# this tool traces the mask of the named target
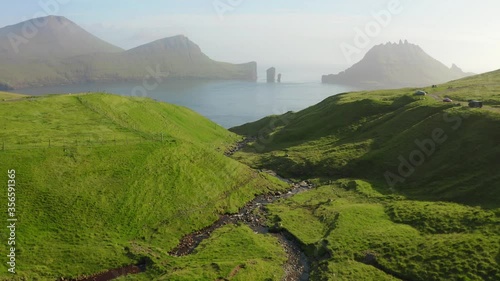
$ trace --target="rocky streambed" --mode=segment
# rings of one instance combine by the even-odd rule
[[[245,205],[237,214],[225,215],[221,215],[219,219],[215,223],[208,227],[185,236],[181,240],[178,246],[169,253],[174,256],[185,256],[191,254],[202,241],[209,238],[215,230],[225,225],[230,224],[244,223],[257,233],[262,234],[270,234],[276,236],[283,247],[288,257],[287,262],[284,266],[286,276],[282,279],[287,281],[308,280],[309,274],[309,263],[305,254],[301,251],[300,244],[291,234],[283,230],[272,230],[276,233],[270,233],[270,229],[267,223],[266,218],[267,213],[266,206],[280,199],[286,199],[298,193],[306,191],[314,187],[310,182],[292,183],[289,182],[291,187],[288,191],[271,194],[260,195],[250,202]],[[272,171],[265,171],[271,174],[276,176]]]
[[[285,281],[304,281],[309,279],[310,264],[306,255],[302,252],[299,241],[291,234],[285,230],[275,229],[271,232],[266,220],[267,214],[266,205],[271,204],[281,199],[287,199],[294,195],[309,190],[315,186],[309,182],[305,181],[298,183],[293,183],[286,179],[280,178],[277,174],[272,171],[261,171],[276,177],[281,180],[287,182],[291,187],[285,192],[277,192],[258,196],[241,208],[237,214],[229,214],[221,215],[219,219],[211,225],[201,230],[185,235],[176,248],[169,252],[170,255],[179,257],[192,254],[199,244],[210,237],[213,232],[219,228],[228,224],[244,223],[257,233],[262,234],[269,234],[276,237],[286,253],[287,257],[287,261],[284,266],[285,275],[282,280]],[[90,276],[82,277],[70,281],[106,281],[130,274],[136,274],[145,271],[146,264],[137,264],[111,270]],[[245,139],[224,153],[228,157],[246,146],[253,139]],[[58,280],[69,280],[62,278]]]

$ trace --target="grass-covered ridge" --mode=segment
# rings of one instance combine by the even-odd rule
[[[224,156],[223,151],[235,142],[239,137],[186,108],[141,98],[132,98],[101,94],[59,95],[0,102],[0,139],[5,145],[0,152],[0,170],[16,169],[17,186],[16,195],[18,224],[16,230],[17,280],[54,280],[60,277],[75,277],[135,263],[144,256],[154,263],[146,274],[139,274],[133,279],[146,280],[165,274],[166,268],[172,275],[176,270],[168,267],[168,251],[174,248],[183,235],[211,224],[222,213],[234,212],[257,194],[284,187],[268,180],[266,176]],[[269,268],[281,266],[283,253],[277,253],[276,247],[261,255],[253,254],[251,263],[260,264],[269,260]],[[226,274],[226,267],[245,263],[245,251],[241,252],[233,261],[221,266],[220,274]],[[251,237],[255,243],[247,247],[247,251],[258,253],[253,247],[273,242],[266,237]],[[243,229],[228,227],[226,237],[249,235]],[[13,280],[7,273],[6,263],[1,264],[0,280]],[[242,273],[252,275],[255,270],[263,270],[250,264]],[[178,276],[185,275],[201,278],[200,271],[185,271]],[[218,253],[208,246],[203,255],[217,257]],[[7,173],[0,175],[2,182],[7,182]],[[6,193],[2,193],[0,200],[7,202]],[[197,266],[211,266],[202,260]],[[0,239],[7,241],[6,231]],[[232,243],[230,238],[222,240]]]
[[[475,205],[499,207],[500,197],[500,178],[498,157],[500,153],[500,115],[498,111],[500,84],[500,71],[446,83],[435,88],[424,88],[430,94],[426,97],[414,96],[416,89],[387,90],[341,94],[327,99],[316,105],[299,112],[271,117],[231,129],[238,134],[258,136],[258,140],[246,150],[237,154],[235,158],[255,167],[264,167],[274,169],[284,175],[299,178],[321,177],[328,178],[362,178],[373,182],[380,191],[388,191],[392,188],[416,199],[448,200]],[[468,99],[484,100],[486,106],[482,109],[472,109],[467,106]],[[453,103],[442,103],[445,96],[457,100]]]
[[[268,206],[273,226],[286,229],[301,241],[308,255],[314,261],[310,280],[498,280],[500,276],[500,164],[500,114],[497,109],[500,102],[500,71],[424,88],[429,94],[425,97],[413,95],[417,89],[388,90],[340,94],[297,113],[289,112],[280,116],[271,116],[255,122],[231,129],[241,135],[254,136],[258,139],[244,150],[234,154],[235,158],[254,167],[276,170],[283,176],[314,180],[320,187]],[[482,100],[485,104],[484,109],[471,109],[466,105],[469,99]],[[453,98],[454,103],[443,103],[445,97]]]

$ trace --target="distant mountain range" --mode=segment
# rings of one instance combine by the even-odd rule
[[[73,22],[64,17],[49,16],[42,18],[34,19],[0,29],[0,90],[7,90],[17,88],[104,81],[141,81],[150,79],[181,78],[235,79],[255,81],[257,77],[256,63],[234,64],[214,61],[204,54],[198,46],[183,35],[162,39],[127,51],[104,41],[86,31]]]
[[[401,41],[398,43],[390,43],[378,45],[369,50],[363,59],[348,69],[337,74],[324,75],[322,78],[323,83],[341,84],[354,86],[358,88],[365,89],[399,88],[404,87],[416,87],[425,86],[442,83],[472,75],[474,73],[466,73],[454,64],[450,69],[442,63],[428,55],[422,48],[417,45],[408,43],[408,41]]]

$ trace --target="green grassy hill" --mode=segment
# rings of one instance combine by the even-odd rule
[[[313,261],[311,280],[498,280],[500,276],[500,164],[500,112],[500,70],[425,89],[430,94],[425,97],[413,95],[417,89],[407,89],[349,93],[331,97],[316,105],[296,113],[290,112],[280,116],[272,116],[230,130],[243,135],[256,136],[257,140],[244,150],[235,154],[235,158],[257,168],[274,169],[284,176],[313,180],[320,187],[269,206],[271,225],[287,229],[301,242],[308,255]],[[484,109],[469,109],[466,102],[469,98],[485,101]],[[455,103],[443,103],[445,96],[454,99]]]
[[[264,175],[224,156],[223,151],[237,141],[239,137],[186,108],[139,98],[131,98],[102,94],[58,95],[0,102],[0,139],[2,143],[0,154],[1,181],[7,184],[7,170],[15,169],[16,173],[17,262],[15,278],[8,274],[6,262],[0,266],[0,280],[54,280],[61,277],[75,277],[136,263],[144,257],[152,263],[147,272],[130,278],[134,280],[148,280],[166,274],[177,277],[168,280],[184,280],[206,276],[228,276],[232,269],[244,264],[239,275],[278,280],[283,273],[281,267],[285,255],[274,238],[256,235],[244,227],[227,227],[216,237],[206,241],[202,251],[188,259],[171,258],[167,253],[176,246],[181,236],[209,225],[217,219],[219,214],[234,212],[257,194],[284,188]],[[230,244],[236,252],[229,254],[224,250],[217,250],[213,245]],[[234,236],[254,242],[248,245],[235,243]],[[8,232],[2,230],[0,239],[7,241]],[[7,193],[3,191],[0,200],[7,203]],[[7,247],[1,247],[1,255],[6,256]]]
[[[302,111],[268,118],[232,129],[239,134],[259,136],[259,140],[245,151],[237,154],[235,158],[257,167],[274,168],[284,175],[299,178],[319,177],[334,178],[352,177],[370,180],[382,191],[392,189],[416,199],[448,200],[475,205],[499,207],[500,197],[500,178],[498,157],[500,153],[500,115],[498,111],[500,100],[500,71],[452,82],[428,89],[429,95],[425,97],[414,96],[415,89],[406,89],[351,93],[331,97],[316,105]],[[484,100],[486,106],[482,109],[470,109],[465,102],[470,99]],[[445,96],[458,100],[461,104],[441,102]],[[402,173],[398,172],[400,165],[404,166]]]

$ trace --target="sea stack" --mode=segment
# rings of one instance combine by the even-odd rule
[[[275,83],[276,75],[276,69],[273,67],[272,67],[267,70],[267,83]]]
[[[281,83],[282,74],[280,74],[282,73],[278,74],[277,78],[278,76],[277,81],[279,83]]]

